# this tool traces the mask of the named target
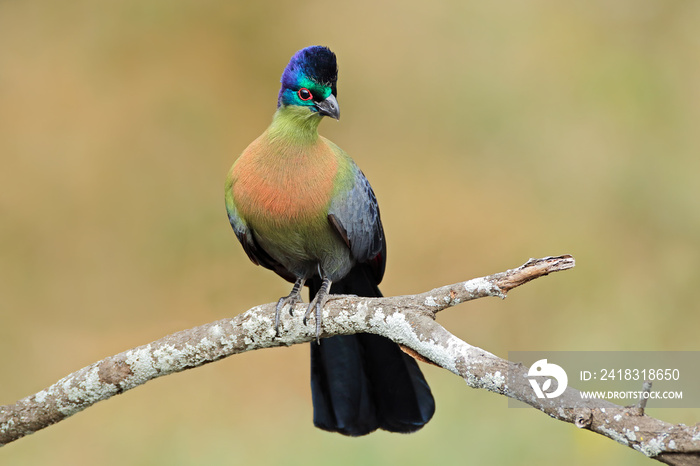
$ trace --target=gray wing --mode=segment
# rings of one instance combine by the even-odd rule
[[[360,169],[353,162],[352,167],[355,173],[353,185],[350,189],[335,196],[330,205],[328,216],[329,220],[349,247],[354,258],[359,263],[367,263],[371,266],[379,283],[383,275],[386,259],[386,243],[380,216],[378,204],[374,193],[368,181]]]
[[[231,197],[227,196],[226,201],[226,208],[229,220],[236,236],[250,260],[255,264],[272,270],[285,279],[293,283],[296,277],[268,254],[256,241],[254,233],[240,216]]]
[[[257,248],[252,233],[246,223],[242,220],[234,203],[227,196],[226,203],[226,208],[229,220],[232,227],[237,238],[243,247],[250,260],[257,265],[261,265],[255,253]]]

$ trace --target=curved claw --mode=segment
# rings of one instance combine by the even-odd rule
[[[309,316],[313,310],[315,310],[316,338],[317,344],[320,344],[320,335],[322,319],[322,311],[323,307],[328,300],[329,296],[328,292],[332,283],[331,279],[324,278],[321,286],[313,299],[307,308],[306,312],[303,319],[303,324],[306,325]]]
[[[289,295],[281,298],[279,300],[276,307],[274,327],[275,329],[275,336],[279,336],[279,328],[280,314],[282,310],[286,305],[290,305],[290,315],[293,315],[293,309],[296,304],[303,301],[301,294],[301,290],[305,282],[305,279],[297,279]]]

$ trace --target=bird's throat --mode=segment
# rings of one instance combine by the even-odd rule
[[[274,115],[273,120],[268,130],[268,134],[272,143],[278,141],[283,144],[294,144],[299,145],[314,144],[318,139],[318,129],[322,116],[316,112],[310,111],[308,107],[290,106],[280,106]]]

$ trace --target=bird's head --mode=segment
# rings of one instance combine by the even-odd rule
[[[293,56],[284,71],[281,78],[281,87],[278,98],[278,107],[285,106],[307,107],[310,112],[331,117],[339,120],[339,108],[336,98],[337,66],[335,54],[325,46],[310,46],[299,51]]]

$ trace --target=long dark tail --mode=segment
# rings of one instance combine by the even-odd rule
[[[397,344],[381,336],[370,334],[358,334],[323,339],[320,344],[311,342],[311,384],[315,426],[325,430],[352,436],[365,435],[379,428],[393,432],[409,433],[418,430],[430,420],[435,410],[435,404],[429,387],[415,360],[403,352]],[[358,264],[344,279],[332,285],[331,294],[354,294],[359,296],[378,297],[382,296],[366,265]],[[320,285],[320,279],[314,279],[309,285],[311,296],[315,295]]]

